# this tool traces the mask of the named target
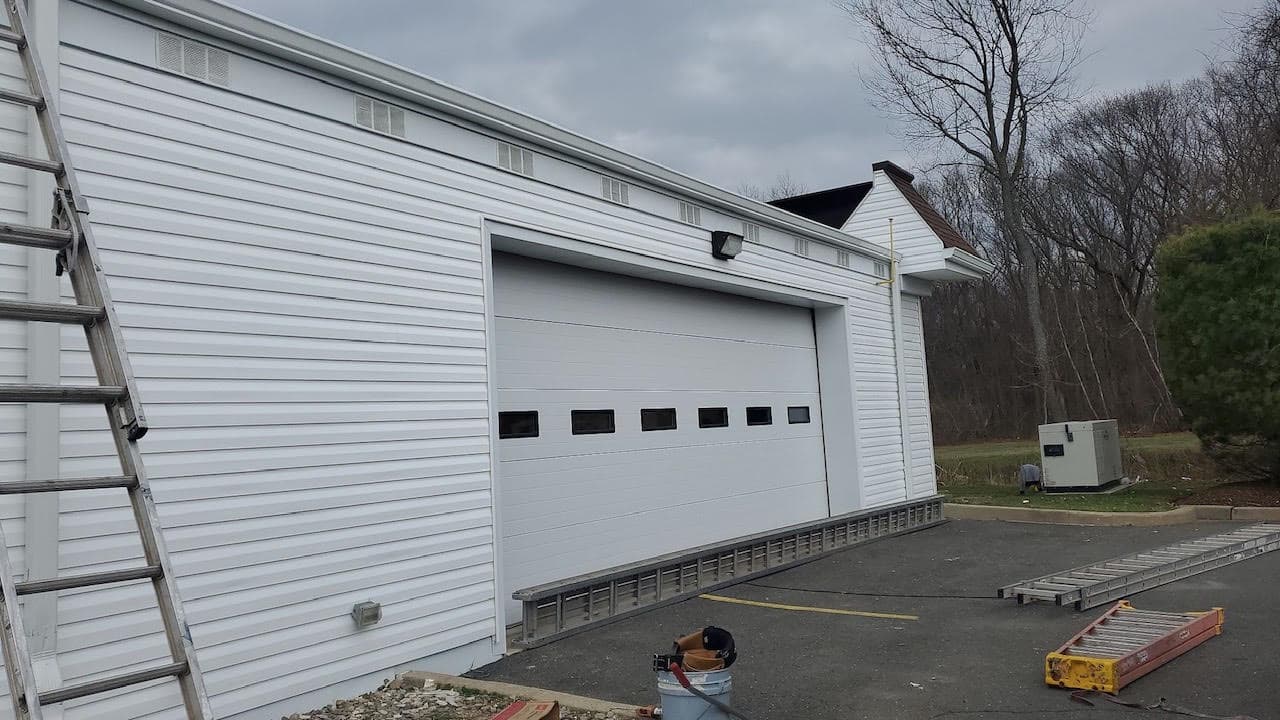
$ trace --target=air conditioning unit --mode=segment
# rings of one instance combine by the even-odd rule
[[[1039,426],[1039,437],[1041,449],[1042,486],[1045,491],[1088,491],[1104,489],[1123,479],[1123,474],[1117,422],[1113,420],[1086,421],[1054,423]]]

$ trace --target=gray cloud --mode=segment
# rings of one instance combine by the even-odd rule
[[[639,3],[598,0],[371,0],[362,4],[336,0],[233,0],[236,5],[413,69],[427,75],[730,189],[744,183],[766,186],[782,171],[815,189],[865,179],[873,162],[887,158],[909,166],[923,164],[893,133],[893,123],[868,104],[857,73],[872,60],[849,19],[827,0],[651,0]],[[1096,0],[1096,20],[1088,41],[1092,55],[1082,69],[1081,85],[1094,93],[1109,93],[1148,83],[1184,79],[1197,73],[1228,35],[1223,13],[1250,9],[1257,0]]]

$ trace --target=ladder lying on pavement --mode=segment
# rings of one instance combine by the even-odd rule
[[[1076,610],[1088,609],[1155,587],[1244,560],[1280,548],[1280,523],[1262,523],[1198,539],[1185,541],[1011,584],[997,590],[997,598],[1015,598],[1021,604],[1037,600],[1050,600],[1059,606],[1073,602]]]
[[[1222,608],[1192,613],[1171,613],[1139,610],[1122,600],[1045,659],[1045,680],[1047,684],[1061,687],[1117,693],[1121,688],[1220,633],[1225,616]]]
[[[4,0],[10,28],[0,28],[0,41],[15,45],[28,79],[28,92],[0,89],[0,101],[34,109],[47,151],[47,159],[0,152],[0,163],[52,174],[55,183],[53,228],[0,224],[0,242],[57,252],[59,272],[68,271],[77,304],[0,301],[0,319],[83,325],[99,384],[90,386],[0,385],[0,403],[83,403],[104,405],[123,475],[111,477],[27,480],[0,484],[0,494],[20,494],[117,488],[127,491],[143,549],[144,564],[140,567],[16,583],[7,556],[5,538],[0,530],[0,640],[16,719],[42,720],[42,707],[164,678],[176,678],[182,694],[187,716],[192,720],[211,720],[211,713],[139,451],[135,441],[145,434],[147,426],[87,217],[87,207],[70,164],[68,149],[41,62],[27,38],[27,18],[23,0]],[[169,663],[42,692],[36,686],[19,603],[19,596],[142,580],[152,582],[171,656]]]

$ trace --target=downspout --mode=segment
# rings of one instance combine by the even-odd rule
[[[33,493],[25,496],[25,560],[27,580],[56,578],[59,568],[59,493]],[[42,687],[58,687],[62,680],[57,661],[57,593],[42,593],[24,598],[24,620],[37,683]],[[60,477],[60,407],[55,404],[27,404],[26,409],[25,442],[25,474],[27,479],[54,479]],[[54,385],[61,383],[61,347],[60,328],[57,324],[28,322],[26,354],[27,382]],[[58,0],[26,0],[31,21],[28,39],[42,58],[54,101],[58,100],[59,66]],[[54,254],[46,250],[28,249],[26,275],[28,300],[39,302],[59,302],[61,281],[55,273]],[[47,227],[52,213],[53,177],[47,173],[28,170],[26,178],[28,224]],[[29,113],[27,127],[27,154],[34,157],[48,156],[34,111]],[[45,717],[54,720],[62,717],[60,706],[45,708]]]
[[[890,255],[889,278],[879,284],[889,288],[895,361],[895,377],[897,386],[904,479],[904,497],[909,500],[914,498],[912,484],[912,456],[910,434],[909,404],[907,381],[905,374],[905,340],[902,319],[901,282],[894,238],[894,218],[888,218],[888,226]]]

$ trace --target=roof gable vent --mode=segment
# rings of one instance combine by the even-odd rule
[[[158,68],[215,85],[226,87],[230,85],[230,55],[226,51],[168,33],[159,32],[157,36],[156,60]]]
[[[619,180],[606,176],[602,176],[602,196],[606,199],[624,205],[629,205],[629,185]]]
[[[683,201],[679,201],[679,212],[681,221],[690,225],[701,226],[701,208],[695,205]]]
[[[356,103],[355,120],[356,124],[367,129],[401,138],[405,138],[405,111],[401,108],[370,98],[356,95]]]
[[[534,155],[530,150],[505,142],[498,142],[498,165],[502,168],[522,175],[533,176],[533,169]]]

